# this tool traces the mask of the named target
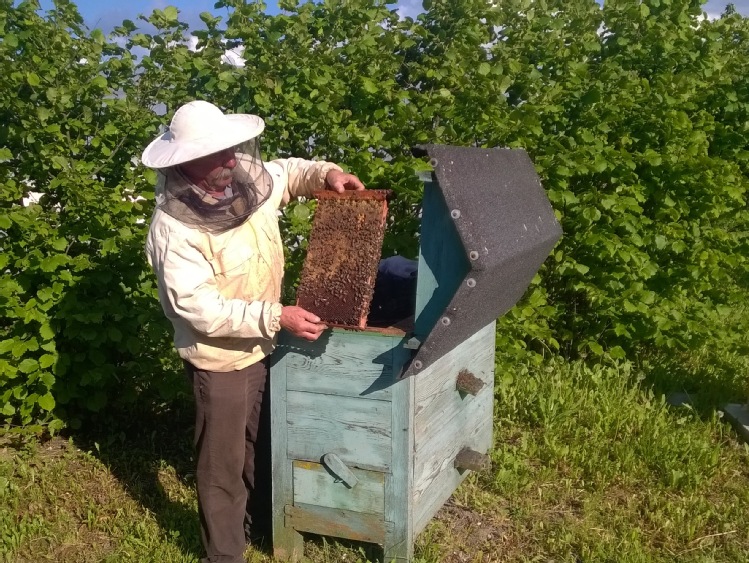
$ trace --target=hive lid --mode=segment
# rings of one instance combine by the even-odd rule
[[[468,338],[512,308],[522,296],[536,273],[563,233],[529,156],[523,149],[489,149],[435,145],[423,145],[413,149],[416,156],[429,155],[433,169],[431,181],[425,182],[416,308],[415,337],[421,343],[411,363],[401,376],[406,377],[421,372]]]

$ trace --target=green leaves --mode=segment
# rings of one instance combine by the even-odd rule
[[[51,393],[47,393],[37,399],[37,404],[44,410],[49,412],[53,410],[56,404],[55,400]]]
[[[283,14],[268,15],[259,4],[230,0],[226,21],[203,12],[197,52],[187,49],[188,28],[173,5],[144,17],[156,30],[145,34],[130,20],[116,28],[116,43],[99,31],[81,31],[73,7],[47,19],[26,3],[8,8],[0,49],[3,83],[0,110],[7,117],[0,154],[0,268],[0,316],[8,321],[0,329],[0,396],[10,393],[1,413],[18,421],[47,420],[51,411],[77,420],[85,410],[102,410],[109,396],[121,407],[136,388],[144,400],[175,392],[179,387],[152,383],[169,379],[171,355],[168,328],[158,307],[154,280],[141,251],[158,175],[134,160],[181,103],[205,98],[230,111],[257,113],[266,118],[265,155],[330,159],[359,175],[369,187],[395,191],[384,253],[417,256],[420,186],[414,174],[429,167],[409,152],[416,143],[525,148],[534,161],[566,234],[520,304],[500,321],[499,346],[527,359],[553,353],[624,358],[645,347],[675,352],[715,338],[726,349],[738,341],[739,324],[720,313],[745,302],[749,222],[746,204],[749,167],[747,21],[737,16],[702,22],[691,2],[561,2],[432,0],[417,19],[402,18],[385,3],[362,0],[320,3],[285,2]],[[284,216],[290,298],[304,251],[313,201],[286,208]],[[247,67],[230,67],[221,60],[228,48],[248,61]],[[31,188],[42,196],[36,205],[21,205]],[[132,54],[137,47],[148,51],[138,59]]]
[[[159,372],[170,347],[142,251],[146,220],[153,207],[138,197],[142,191],[153,197],[154,175],[147,177],[131,161],[155,133],[160,118],[147,109],[155,103],[145,95],[146,81],[135,78],[146,73],[136,68],[132,55],[96,30],[87,35],[72,4],[46,17],[36,13],[33,3],[22,3],[4,10],[0,44],[0,65],[4,79],[0,91],[0,112],[5,116],[0,160],[0,277],[0,376],[1,418],[16,425],[41,422],[57,429],[86,410],[86,394],[94,395],[99,409],[110,385],[139,386],[147,396],[164,395],[154,384],[135,382]],[[153,331],[137,356],[118,344],[125,334],[140,337],[146,329]],[[93,346],[104,350],[100,368],[93,373],[87,352]],[[176,10],[165,9],[160,22],[176,21]],[[111,257],[100,252],[101,242],[110,240]],[[132,34],[136,27],[127,21],[119,31]],[[101,330],[102,321],[109,325],[109,330]]]
[[[39,364],[35,359],[26,358],[19,364],[18,368],[21,373],[26,374],[30,374],[38,370]]]
[[[166,20],[171,22],[177,20],[178,16],[178,9],[174,6],[167,6],[163,11],[164,16]]]

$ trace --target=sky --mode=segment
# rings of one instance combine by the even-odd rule
[[[203,28],[204,24],[199,20],[199,14],[204,11],[209,11],[217,15],[226,14],[225,10],[213,10],[214,0],[128,0],[117,2],[102,0],[74,0],[89,29],[98,28],[107,33],[126,19],[131,19],[137,24],[137,15],[142,14],[149,14],[155,9],[162,9],[170,4],[179,8],[181,20],[196,28]],[[421,0],[399,0],[395,6],[404,16],[415,16],[421,9]],[[729,0],[708,0],[703,6],[703,10],[711,17],[717,17],[722,13]],[[749,0],[733,0],[734,5],[739,13],[749,16]],[[278,13],[278,8],[275,0],[265,0],[269,13]],[[52,6],[52,0],[41,0],[42,8],[48,8]]]

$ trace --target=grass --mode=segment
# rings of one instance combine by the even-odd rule
[[[728,400],[743,401],[748,371],[746,358],[733,357],[701,369],[696,363],[678,373],[660,361],[657,368],[618,363],[591,365],[554,361],[497,375],[493,470],[468,478],[418,538],[415,563],[469,563],[507,561],[732,562],[749,560],[749,450],[720,415],[719,406]],[[97,437],[80,435],[44,441],[13,433],[0,438],[0,561],[15,562],[196,562],[201,554],[194,488],[188,414],[178,410],[138,426],[155,430],[149,433],[110,429]],[[376,553],[369,546],[344,544],[311,537],[305,546],[310,562],[366,562]],[[666,400],[667,389],[698,393],[694,406],[672,407]],[[249,548],[246,560],[259,563],[273,561],[266,553]]]

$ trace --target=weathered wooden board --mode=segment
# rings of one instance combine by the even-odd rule
[[[397,382],[393,388],[392,417],[392,449],[393,453],[391,474],[386,478],[386,510],[385,517],[387,521],[393,523],[393,527],[386,540],[383,560],[387,562],[403,563],[410,562],[413,556],[413,526],[411,492],[413,485],[413,475],[412,466],[414,446],[413,421],[414,389],[414,378],[407,378]],[[400,347],[394,354],[394,362],[396,369],[410,358],[410,350]]]
[[[285,506],[285,524],[299,532],[309,532],[325,536],[330,536],[372,543],[383,544],[388,530],[392,525],[384,521],[381,516],[360,513],[343,510],[307,505]]]
[[[414,533],[416,538],[425,529],[435,515],[460,485],[468,476],[471,472],[466,472],[462,474],[449,468],[448,469],[434,476],[433,480],[429,483],[429,487],[420,495],[418,499],[413,499],[414,521]]]
[[[347,466],[386,472],[391,468],[391,403],[379,400],[372,400],[294,391],[287,391],[287,453],[290,458],[318,462],[326,453],[336,453]]]
[[[493,322],[463,344],[445,356],[440,361],[417,376],[415,386],[415,404],[414,424],[415,440],[418,444],[430,434],[441,432],[446,423],[477,398],[473,396],[461,394],[456,387],[458,375],[461,370],[467,368],[478,378],[486,384],[479,394],[493,392],[494,376],[494,349],[495,327]],[[475,414],[480,418],[492,419],[492,411]]]
[[[483,415],[492,411],[494,398],[492,393],[482,391],[480,395],[467,402],[464,408],[455,414],[453,418],[444,421],[444,425],[440,432],[434,432],[423,436],[421,440],[415,442],[414,469],[414,484],[418,491],[423,476],[432,474],[435,467],[443,465],[443,460],[449,459],[451,463],[459,451],[466,447],[485,453],[491,446],[493,423],[492,419]]]
[[[451,419],[445,421],[441,431],[422,436],[421,442],[417,441],[414,457],[414,482],[411,500],[414,504],[414,529],[420,530],[459,485],[464,476],[454,466],[454,459],[462,448],[468,447],[482,453],[487,452],[491,448],[493,420],[485,414],[491,412],[493,404],[493,393],[489,390],[484,390]]]
[[[393,367],[393,349],[402,346],[400,338],[380,335],[376,333],[349,331],[335,329],[325,341],[308,342],[298,339],[289,342],[285,349],[287,376],[287,389],[292,390],[371,399],[391,400],[391,386],[394,380]]]
[[[331,508],[337,508],[357,512],[384,515],[385,504],[384,500],[385,478],[385,473],[355,469],[351,470],[358,480],[354,487],[350,488],[321,464],[312,462],[293,461],[294,505],[305,504]]]
[[[273,546],[274,556],[280,560],[298,561],[303,555],[303,537],[293,529],[284,526],[284,507],[292,502],[292,479],[291,464],[286,456],[287,442],[286,422],[287,418],[286,407],[286,388],[284,357],[280,355],[273,357],[271,371],[274,377],[270,377],[272,438],[271,442],[272,458],[272,484]]]

